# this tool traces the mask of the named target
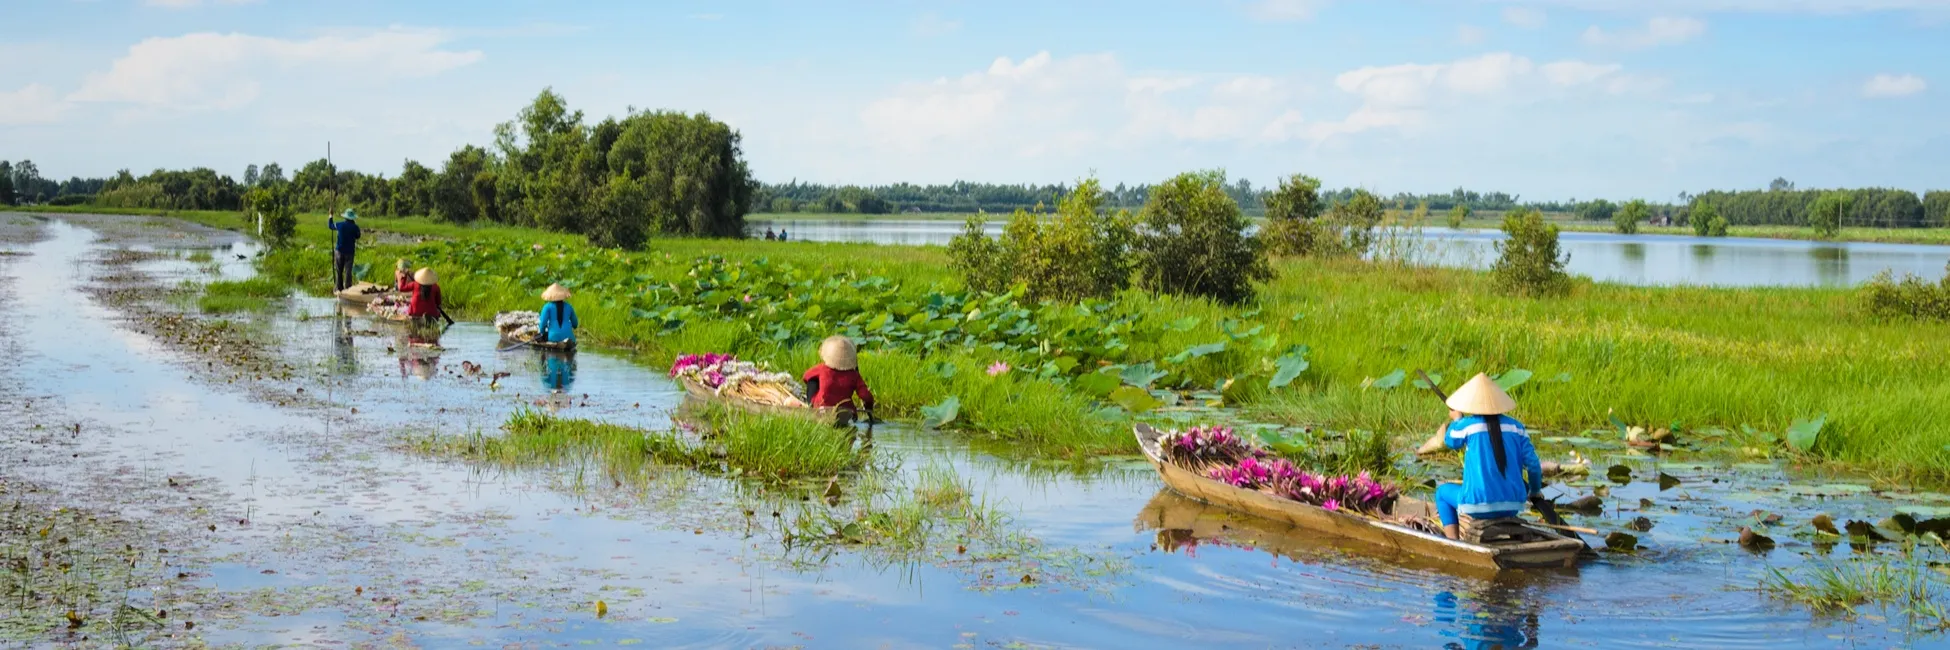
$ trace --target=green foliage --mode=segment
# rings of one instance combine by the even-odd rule
[[[1261,231],[1260,238],[1265,244],[1269,253],[1280,255],[1307,255],[1315,252],[1325,234],[1325,226],[1318,220],[1325,208],[1319,196],[1320,180],[1304,175],[1296,174],[1280,180],[1278,187],[1263,198],[1267,207],[1267,220]]]
[[[1860,289],[1868,312],[1884,318],[1911,318],[1925,320],[1950,321],[1950,265],[1946,265],[1946,276],[1935,284],[1906,273],[1901,281],[1896,281],[1890,271],[1884,269]]]
[[[1364,189],[1355,191],[1348,200],[1336,204],[1328,210],[1325,219],[1328,236],[1320,250],[1329,255],[1358,257],[1365,255],[1371,250],[1376,240],[1375,230],[1386,215],[1386,209],[1378,197]]]
[[[197,168],[184,171],[157,170],[138,179],[124,170],[115,177],[107,180],[96,199],[97,204],[110,207],[151,208],[182,210],[238,210],[241,206],[242,188],[231,179],[207,168]]]
[[[283,184],[255,188],[246,192],[246,220],[262,219],[262,237],[276,249],[290,246],[297,227],[295,209],[289,198],[289,188]]]
[[[1253,283],[1273,277],[1261,243],[1243,232],[1248,224],[1233,199],[1225,193],[1223,172],[1185,173],[1155,188],[1141,215],[1142,230],[1135,239],[1139,273],[1145,288],[1168,294],[1201,297],[1232,304],[1250,301],[1255,294]]]
[[[1598,199],[1580,204],[1576,211],[1578,218],[1585,220],[1600,222],[1612,220],[1620,208],[1606,199]]]
[[[1925,225],[1932,227],[1950,227],[1950,191],[1930,191],[1925,194],[1922,202],[1925,216]]]
[[[0,174],[0,205],[14,205],[17,201],[15,189],[10,175]]]
[[[1808,223],[1823,239],[1832,239],[1840,232],[1845,216],[1850,213],[1853,201],[1853,197],[1847,193],[1838,191],[1823,192],[1810,206],[1808,212]]]
[[[264,276],[260,276],[238,281],[218,281],[207,284],[198,300],[198,308],[205,313],[226,313],[263,310],[275,306],[277,301],[290,293],[291,287],[286,283]]]
[[[1447,214],[1447,225],[1452,229],[1462,229],[1466,221],[1471,215],[1471,210],[1467,205],[1461,204],[1457,204],[1450,209]]]
[[[1812,452],[1818,440],[1818,437],[1826,422],[1826,413],[1811,419],[1801,418],[1794,421],[1788,428],[1784,437],[1788,445],[1794,450],[1805,453]]]
[[[1775,225],[1800,226],[1810,223],[1810,211],[1821,196],[1831,191],[1841,192],[1851,197],[1850,207],[1842,222],[1845,226],[1888,228],[1907,228],[1931,225],[1924,200],[1912,191],[1889,188],[1875,188],[1824,190],[1783,189],[1734,192],[1711,191],[1700,194],[1695,200],[1714,204],[1718,213],[1733,225]]]
[[[1641,199],[1635,199],[1626,203],[1611,216],[1615,229],[1618,233],[1630,235],[1638,232],[1640,223],[1647,220],[1652,213],[1649,204]]]
[[[959,414],[960,407],[959,398],[951,395],[938,404],[930,406],[921,407],[920,412],[923,416],[924,426],[931,428],[944,428],[955,422]]]
[[[1728,228],[1728,221],[1721,216],[1718,208],[1714,203],[1701,199],[1696,199],[1689,212],[1688,220],[1697,237],[1717,237],[1726,235]]]
[[[1135,236],[1128,212],[1109,213],[1101,210],[1102,194],[1095,179],[1088,179],[1063,200],[1052,220],[1020,210],[1012,216],[999,240],[988,240],[981,215],[970,219],[963,234],[949,243],[951,258],[971,289],[998,293],[1016,285],[1024,286],[1029,299],[1069,301],[1108,297],[1129,286],[1132,272],[1129,251]]]
[[[1569,258],[1559,251],[1559,228],[1545,222],[1541,213],[1533,209],[1521,209],[1505,213],[1501,227],[1508,237],[1496,244],[1499,255],[1491,270],[1497,286],[1506,293],[1535,296],[1557,296],[1569,292],[1570,280],[1564,269]]]

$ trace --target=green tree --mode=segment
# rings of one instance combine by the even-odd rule
[[[1568,259],[1559,249],[1559,228],[1545,221],[1541,212],[1533,208],[1522,208],[1504,213],[1502,228],[1508,238],[1496,244],[1499,255],[1491,270],[1494,281],[1501,290],[1518,295],[1547,296],[1561,295],[1569,291],[1570,279],[1564,269]]]
[[[1725,232],[1724,220],[1720,215],[1716,206],[1711,202],[1703,199],[1695,198],[1688,215],[1688,221],[1697,236],[1702,237],[1714,236],[1715,222],[1722,224],[1720,228],[1721,234]]]
[[[963,234],[951,242],[948,250],[955,267],[963,273],[965,285],[976,290],[999,292],[1020,283],[1031,300],[1076,300],[1108,297],[1130,285],[1133,267],[1128,253],[1135,236],[1132,218],[1127,211],[1112,212],[1102,209],[1106,199],[1096,179],[1085,179],[1059,204],[1057,213],[1050,220],[1024,210],[1015,211],[1000,238],[990,241],[985,232],[985,219],[979,215],[967,221]]]
[[[1580,204],[1577,210],[1577,214],[1580,219],[1595,221],[1603,221],[1612,220],[1619,207],[1605,199],[1598,199]]]
[[[1254,282],[1273,277],[1260,241],[1243,233],[1248,224],[1238,205],[1226,192],[1223,172],[1185,173],[1153,188],[1140,216],[1143,227],[1136,239],[1139,275],[1146,288],[1163,293],[1204,297],[1226,303],[1250,302],[1255,293]]]
[[[1844,218],[1850,211],[1854,199],[1849,193],[1838,191],[1823,192],[1824,193],[1812,203],[1808,212],[1809,224],[1822,238],[1832,239],[1838,235],[1842,227]]]
[[[465,223],[487,217],[486,211],[491,207],[494,196],[492,189],[492,176],[488,174],[489,184],[487,195],[483,198],[479,188],[480,178],[486,173],[492,161],[488,152],[480,147],[469,145],[452,153],[437,176],[433,177],[429,208],[432,215],[442,220],[455,223]]]
[[[1950,191],[1930,191],[1925,194],[1922,202],[1924,207],[1926,225],[1934,227],[1950,227]]]
[[[0,175],[0,205],[14,205],[16,201],[15,191],[13,186],[12,179],[7,175]]]
[[[291,197],[291,188],[286,183],[250,189],[244,197],[246,215],[262,219],[264,238],[276,249],[290,246],[296,230],[296,212]]]
[[[780,214],[796,212],[798,207],[795,201],[791,198],[779,197],[771,200],[770,205],[770,212]]]
[[[394,193],[398,206],[397,213],[405,215],[428,215],[432,213],[434,201],[433,196],[437,188],[436,174],[429,168],[413,160],[405,160],[400,177],[394,180]]]
[[[287,182],[282,169],[280,165],[276,163],[268,163],[261,168],[259,179],[259,185],[266,185],[279,184]]]
[[[254,163],[248,165],[243,176],[242,183],[245,187],[254,187],[258,185],[259,179],[259,167]]]
[[[1448,212],[1447,225],[1452,229],[1459,230],[1463,228],[1466,221],[1471,215],[1471,210],[1469,206],[1465,204],[1459,203],[1450,208]]]
[[[1295,174],[1279,181],[1276,189],[1263,196],[1267,211],[1267,219],[1260,236],[1269,252],[1282,255],[1307,255],[1315,252],[1323,236],[1323,226],[1318,222],[1324,208],[1319,195],[1320,180],[1303,174]]]
[[[1336,204],[1327,211],[1325,219],[1328,236],[1322,251],[1329,254],[1360,257],[1367,254],[1372,248],[1375,241],[1375,230],[1386,215],[1386,209],[1378,197],[1365,189],[1357,189],[1348,200]]]
[[[1612,215],[1616,232],[1629,235],[1638,233],[1640,223],[1648,219],[1651,213],[1651,209],[1648,203],[1641,199],[1635,199],[1626,203]]]

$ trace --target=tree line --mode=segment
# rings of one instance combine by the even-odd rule
[[[913,213],[1008,213],[1018,210],[1038,212],[1053,208],[1076,189],[1068,184],[999,184],[959,181],[950,184],[918,185],[906,183],[879,186],[831,185],[795,181],[760,185],[754,209],[771,213],[844,213],[867,214]],[[1501,192],[1480,192],[1459,188],[1447,193],[1419,194],[1405,192],[1373,196],[1387,206],[1404,211],[1424,204],[1433,210],[1451,210],[1460,205],[1472,211],[1505,211],[1527,206],[1549,212],[1571,212],[1576,202],[1548,201],[1523,203],[1517,195]],[[1268,210],[1268,197],[1278,191],[1272,187],[1256,187],[1246,178],[1223,184],[1218,190],[1230,198],[1247,214],[1262,217]],[[1148,203],[1154,184],[1119,185],[1095,189],[1098,199],[1109,209],[1136,209]],[[1356,187],[1320,191],[1321,198],[1331,204],[1347,202],[1368,191]]]

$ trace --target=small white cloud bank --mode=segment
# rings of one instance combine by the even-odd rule
[[[1895,98],[1906,97],[1918,94],[1926,90],[1928,85],[1925,79],[1913,74],[1890,74],[1884,73],[1875,75],[1865,81],[1861,89],[1863,96],[1871,98]]]

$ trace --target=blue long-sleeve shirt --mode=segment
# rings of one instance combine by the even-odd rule
[[[562,301],[556,301],[545,304],[538,317],[538,326],[545,342],[551,343],[575,340],[574,330],[579,324],[573,307]]]
[[[328,228],[336,232],[335,251],[349,254],[355,252],[356,242],[361,237],[361,229],[355,221],[349,220],[340,221],[328,217]]]
[[[1501,468],[1497,467],[1496,454],[1488,425],[1483,416],[1470,415],[1451,422],[1443,439],[1448,447],[1465,451],[1463,474],[1463,492],[1457,510],[1464,514],[1522,511],[1529,495],[1542,489],[1541,463],[1522,423],[1509,415],[1498,416],[1505,462]]]

